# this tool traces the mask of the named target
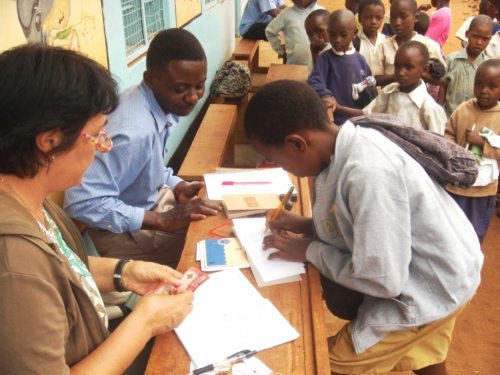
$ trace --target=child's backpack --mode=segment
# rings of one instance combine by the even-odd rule
[[[213,98],[222,95],[226,95],[236,97],[242,97],[249,91],[251,86],[250,71],[248,67],[231,60],[225,62],[222,66],[220,70],[218,70],[211,85],[210,92],[210,96]]]

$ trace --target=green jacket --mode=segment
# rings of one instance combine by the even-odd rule
[[[69,368],[84,358],[106,339],[109,334],[99,318],[91,302],[65,257],[58,252],[43,235],[32,215],[26,208],[4,191],[0,190],[0,293],[2,300],[0,304],[0,374],[23,374],[27,373],[52,374],[66,374],[70,372]],[[45,207],[56,223],[69,247],[88,265],[88,260],[84,243],[78,230],[64,212],[53,202],[46,200]]]

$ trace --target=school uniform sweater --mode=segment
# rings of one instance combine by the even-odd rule
[[[316,236],[307,249],[306,256],[326,277],[346,287],[364,294],[364,298],[353,325],[352,340],[356,353],[361,353],[377,343],[390,332],[421,326],[446,317],[463,305],[473,296],[480,282],[480,273],[483,257],[477,237],[472,226],[461,210],[443,188],[430,178],[421,166],[399,147],[375,130],[358,127],[347,121],[340,130],[330,164],[316,177],[314,189],[313,219]]]
[[[319,56],[308,80],[308,82],[315,90],[321,98],[329,96],[333,96],[339,104],[352,108],[362,108],[361,102],[354,100],[352,96],[352,84],[361,82],[367,77],[371,75],[371,70],[363,56],[353,49],[342,54],[337,53],[332,49],[328,50],[324,52]],[[343,112],[336,110],[334,113],[334,123],[341,125],[352,116],[350,116]]]

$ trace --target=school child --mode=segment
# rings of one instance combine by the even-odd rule
[[[416,18],[416,22],[414,26],[414,31],[421,35],[425,36],[426,33],[429,27],[430,19],[426,12],[420,11],[419,13],[418,11]]]
[[[349,10],[354,14],[356,27],[359,33],[362,29],[362,26],[359,19],[359,6],[361,1],[359,0],[345,0],[345,1],[344,5],[345,9]]]
[[[492,22],[491,18],[485,15],[477,15],[472,21],[466,34],[468,39],[468,43],[466,47],[454,53],[450,54],[447,60],[447,73],[441,87],[440,100],[444,105],[445,111],[449,117],[459,104],[474,97],[474,92],[473,88],[476,71],[480,64],[487,58],[484,52],[491,38],[492,32]]]
[[[352,45],[352,41],[357,32],[353,13],[345,9],[335,10],[330,16],[329,21],[329,37],[332,48],[326,51],[319,56],[312,72],[308,80],[308,82],[318,94],[324,103],[326,108],[331,108],[335,110],[334,115],[334,119],[335,123],[341,125],[351,116],[334,107],[337,105],[359,109],[364,107],[363,100],[354,100],[352,90],[352,84],[360,82],[371,75],[371,71],[363,56],[356,51]],[[374,98],[368,98],[368,102]]]
[[[276,18],[271,21],[266,29],[266,36],[274,51],[277,52],[279,57],[286,58],[286,62],[290,64],[307,65],[311,71],[312,67],[312,58],[309,46],[309,41],[304,26],[304,22],[307,16],[313,11],[324,7],[318,5],[316,0],[292,0],[294,5],[281,11]],[[286,44],[282,45],[279,36],[280,32],[283,32]]]
[[[362,29],[354,40],[353,44],[355,48],[365,59],[370,67],[371,67],[375,49],[386,37],[378,31],[383,21],[385,10],[383,2],[380,0],[362,0],[359,5],[358,12],[359,19],[362,26]]]
[[[484,126],[496,134],[498,140],[500,136],[500,105],[498,101],[500,97],[500,59],[493,59],[484,61],[477,69],[474,84],[474,98],[460,104],[452,114],[446,127],[445,137],[464,147],[476,145],[480,150],[482,157],[490,159],[484,167],[478,166],[492,172],[487,179],[468,189],[463,189],[453,186],[447,188],[453,198],[463,210],[471,222],[482,244],[482,242],[487,232],[490,221],[495,209],[495,197],[498,185],[498,170],[497,163],[500,159],[500,144],[490,144],[489,140],[478,135]]]
[[[437,184],[409,154],[376,130],[357,126],[348,121],[341,127],[330,123],[314,90],[302,83],[294,81],[275,81],[260,88],[249,102],[245,116],[245,130],[253,148],[268,160],[299,176],[314,176],[315,199],[313,203],[312,219],[285,212],[268,224],[274,234],[264,238],[263,249],[273,247],[280,250],[270,257],[310,262],[320,270],[326,303],[335,313],[350,321],[335,336],[328,338],[331,370],[335,374],[383,373],[391,371],[414,370],[418,375],[444,374],[446,357],[456,317],[474,294],[480,282],[480,271],[483,259],[479,243],[471,224],[443,187]],[[301,233],[300,238],[286,232]]]
[[[437,9],[436,11],[431,14],[429,27],[425,35],[438,43],[442,51],[442,49],[448,38],[451,26],[451,10],[449,6],[449,0],[431,0],[431,5]]]
[[[310,48],[313,64],[314,65],[319,54],[332,47],[329,42],[328,27],[328,20],[330,13],[324,9],[317,9],[309,14],[306,18],[304,24],[305,30],[310,43]]]
[[[376,113],[388,113],[397,116],[402,122],[415,129],[426,130],[443,135],[447,120],[444,109],[428,94],[425,83],[421,79],[423,72],[429,69],[428,61],[429,57],[428,50],[422,43],[415,41],[410,41],[400,45],[395,58],[395,75],[398,81],[384,87],[376,98],[362,110],[344,110],[354,116]]]
[[[442,57],[439,45],[434,41],[415,32],[414,27],[417,11],[417,5],[415,0],[393,0],[391,4],[390,13],[390,19],[391,25],[395,32],[394,36],[386,39],[377,47],[373,61],[372,71],[377,81],[377,85],[384,86],[397,80],[394,74],[394,58],[399,45],[405,42],[412,40],[418,41],[422,43],[428,48],[430,57],[438,59],[444,66],[445,63]],[[424,81],[438,84],[441,82],[426,72],[423,77]]]

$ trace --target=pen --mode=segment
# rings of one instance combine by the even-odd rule
[[[239,185],[254,185],[271,184],[271,182],[267,181],[247,181],[249,182],[241,181],[224,181],[223,180],[222,185],[226,186]]]
[[[197,369],[193,370],[192,375],[197,375],[205,373],[214,370],[219,367],[230,365],[251,357],[258,352],[254,350],[243,350],[239,352],[232,355],[228,357],[224,360],[220,362],[208,365],[204,367]]]
[[[270,222],[274,221],[281,213],[290,197],[294,189],[294,186],[292,185],[281,201],[278,207],[272,216],[269,221]],[[266,223],[266,228],[267,230],[268,226]]]
[[[465,146],[465,149],[468,150],[470,145],[468,141]],[[474,131],[476,125],[475,122],[472,126],[471,131]]]

